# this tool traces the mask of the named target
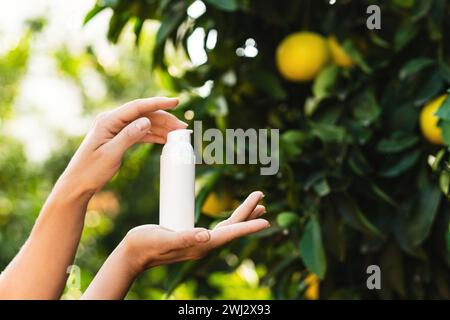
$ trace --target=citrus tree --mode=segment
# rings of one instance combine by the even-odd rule
[[[148,69],[167,92],[182,96],[182,104],[177,112],[189,120],[202,120],[204,128],[279,128],[281,133],[280,170],[276,176],[261,176],[257,166],[232,165],[198,166],[197,225],[208,226],[227,214],[244,195],[255,189],[263,190],[272,227],[257,235],[240,240],[200,261],[171,266],[165,273],[137,283],[139,291],[152,284],[171,291],[184,281],[193,282],[198,296],[215,297],[216,289],[209,275],[217,271],[231,271],[247,258],[255,262],[273,298],[450,298],[450,290],[449,183],[450,101],[445,94],[450,83],[449,4],[443,0],[339,1],[331,6],[328,1],[296,0],[287,1],[223,0],[186,1],[178,0],[99,0],[86,18],[86,22],[105,9],[112,10],[108,34],[110,41],[117,41],[125,26],[132,26],[139,44],[140,33],[147,19],[161,21],[150,54],[154,61]],[[119,217],[119,224],[125,227],[157,219],[157,202],[148,198],[157,193],[159,150],[147,147],[139,149],[129,155],[120,174],[110,185],[120,196],[128,213]],[[377,264],[381,269],[381,290],[368,290],[366,267]],[[381,13],[381,30],[367,29],[367,6],[377,4]],[[191,47],[194,37],[201,46],[200,53],[194,54]],[[111,243],[119,235],[113,232],[104,241]]]

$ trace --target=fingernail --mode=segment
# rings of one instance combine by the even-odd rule
[[[209,241],[210,237],[210,234],[206,229],[195,234],[195,239],[199,242],[205,242]]]
[[[179,123],[184,126],[187,127],[188,127],[188,124],[186,122],[179,120]]]
[[[260,191],[261,195],[260,197],[261,199],[265,197],[265,194],[264,193]]]
[[[150,126],[150,120],[147,118],[139,118],[135,123],[136,127],[141,131],[148,130]]]

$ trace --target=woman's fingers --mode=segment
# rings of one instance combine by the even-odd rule
[[[175,129],[170,129],[170,130],[164,127],[154,126],[153,125],[150,133],[156,135],[160,136],[166,139],[168,134],[171,131]]]
[[[159,136],[152,133],[147,133],[144,137],[143,136],[139,142],[146,143],[152,143],[165,144],[166,142],[166,137]]]
[[[151,119],[151,120],[154,127],[158,127],[165,128],[169,131],[177,129],[182,129],[187,128],[188,124],[180,120],[175,116],[163,110],[158,110],[145,115]]]
[[[211,238],[208,243],[208,246],[211,246],[213,248],[221,246],[233,240],[265,229],[270,226],[269,221],[262,219],[255,219],[255,220],[240,222],[228,225],[223,226],[219,228],[216,228],[210,232]]]
[[[152,133],[166,138],[168,133],[171,131],[179,129],[186,129],[188,125],[182,121],[177,119],[176,117],[164,111],[160,110],[160,112],[153,112],[157,115],[150,115],[149,117],[152,122]]]
[[[255,191],[250,194],[246,199],[233,213],[229,218],[219,223],[216,227],[217,228],[232,224],[243,221],[246,221],[250,216],[260,200],[265,196],[261,191]]]
[[[257,219],[255,220],[241,222],[217,228],[211,231],[205,229],[201,230],[194,230],[174,233],[177,238],[169,246],[171,249],[164,253],[164,259],[167,259],[172,262],[201,258],[211,250],[224,245],[236,239],[262,230],[270,226],[267,220],[261,219]]]
[[[164,230],[164,239],[161,239],[164,246],[164,251],[169,252],[176,250],[180,250],[188,248],[196,245],[205,243],[209,241],[211,237],[210,231],[204,228],[194,228],[189,230],[181,231],[177,232],[161,228],[161,230]]]
[[[103,146],[109,148],[113,152],[118,152],[122,154],[130,147],[134,144],[138,142],[145,136],[146,136],[151,127],[150,119],[143,117],[132,122],[126,126],[114,137],[106,144]]]
[[[172,108],[176,106],[179,101],[175,98],[168,98],[156,97],[158,98],[141,99],[135,100],[126,104],[111,112],[110,117],[120,121],[117,123],[125,123],[128,121],[133,121],[118,132],[116,136],[111,139],[107,144],[122,154],[132,145],[138,142],[156,143],[165,144],[168,132],[173,130],[186,128],[187,124],[165,111],[161,110],[155,110],[155,108]],[[132,117],[142,116],[136,120]],[[119,124],[117,127],[121,127]]]
[[[164,110],[171,109],[175,108],[178,104],[178,98],[156,97],[151,98],[137,99],[129,102],[116,109],[111,112],[111,116],[115,118],[120,119],[123,123],[127,123],[133,121],[138,118],[146,115],[152,112],[159,110]]]
[[[247,219],[248,220],[252,220],[258,218],[264,214],[265,212],[266,214],[266,210],[265,206],[261,205],[257,205],[256,207]]]

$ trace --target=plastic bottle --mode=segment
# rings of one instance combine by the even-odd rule
[[[162,151],[160,165],[160,225],[171,230],[177,231],[189,229],[194,227],[195,183],[195,155],[190,140],[190,135],[193,130],[182,129],[169,132],[166,143]]]

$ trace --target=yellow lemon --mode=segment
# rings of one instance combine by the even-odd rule
[[[438,127],[438,122],[439,118],[435,114],[435,113],[446,99],[448,95],[442,95],[437,98],[424,106],[420,114],[420,126],[423,136],[430,142],[434,144],[443,144],[442,132],[439,126]]]
[[[234,200],[230,191],[227,190],[219,193],[214,192],[210,192],[202,206],[202,212],[207,215],[213,217],[224,217],[223,213],[231,210],[236,207],[236,201]]]
[[[332,59],[336,65],[346,68],[353,66],[353,62],[349,55],[347,54],[334,36],[332,36],[328,38],[328,42]]]
[[[279,45],[276,51],[276,61],[279,72],[283,75],[283,77],[291,81],[310,81],[317,75],[328,62],[329,56],[328,47],[326,41],[321,35],[310,32],[298,32],[287,36]]]
[[[305,282],[308,286],[305,292],[305,298],[309,300],[315,300],[319,299],[320,291],[320,279],[315,275],[311,273],[306,277]]]

